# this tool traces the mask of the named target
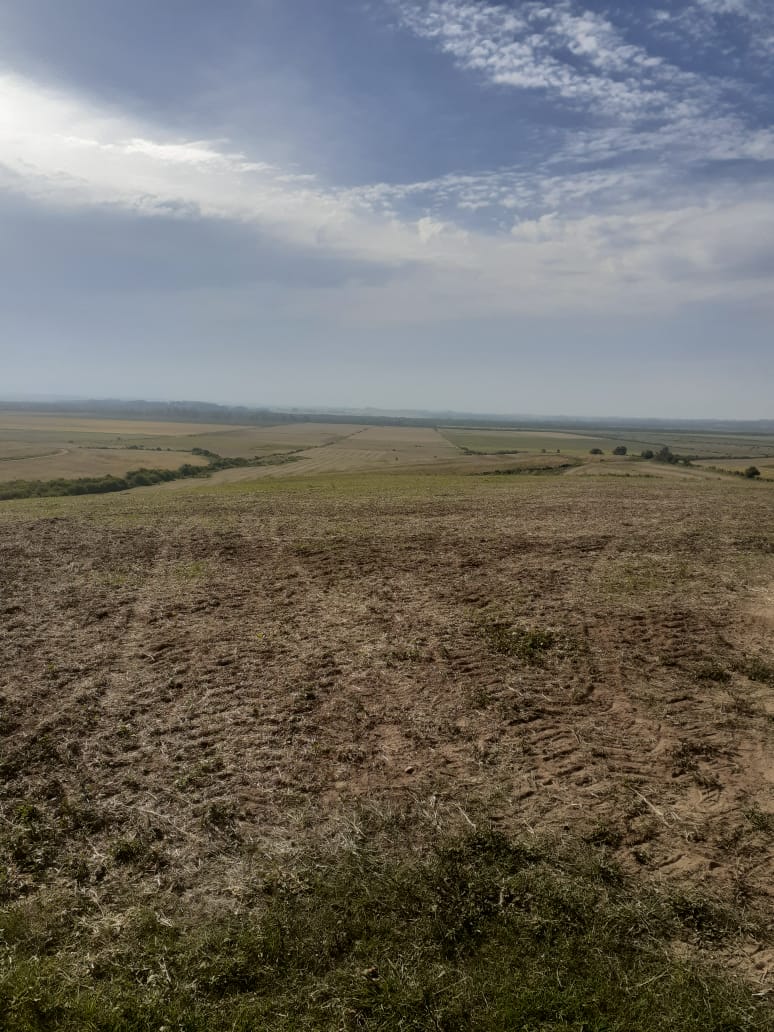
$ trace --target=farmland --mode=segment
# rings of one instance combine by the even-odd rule
[[[586,454],[594,447],[609,449],[623,443],[631,446],[631,441],[618,438],[611,440],[606,437],[573,433],[568,431],[447,428],[443,428],[441,432],[451,442],[459,447],[482,453],[513,452],[540,452],[547,451],[569,454]]]
[[[761,458],[757,457],[747,459],[731,458],[721,458],[714,460],[702,460],[697,465],[722,470],[734,473],[743,473],[753,463],[759,471],[762,478],[770,479],[774,478],[774,458],[768,457]]]
[[[0,744],[1,782],[0,1001],[13,1028],[592,1028],[600,1007],[614,1015],[610,1029],[765,1029],[771,1021],[774,789],[774,488],[768,482],[629,459],[603,461],[552,471],[536,440],[513,461],[521,476],[492,475],[505,456],[468,455],[432,428],[338,427],[207,429],[207,435],[262,435],[268,446],[306,447],[296,462],[103,496],[0,502]],[[108,434],[83,425],[21,432]],[[162,434],[176,451],[185,433],[168,423]],[[547,989],[546,950],[556,973]]]
[[[206,460],[193,454],[193,449],[205,450],[224,457],[245,458],[292,451],[336,442],[361,428],[350,425],[304,423],[267,427],[227,427],[217,424],[154,422],[9,411],[0,411],[0,482],[19,479],[47,479],[98,476],[109,474],[119,475],[139,466],[173,469],[184,463],[205,464]]]
[[[258,476],[295,477],[327,473],[422,469],[431,473],[491,471],[506,466],[513,469],[548,469],[593,461],[594,467],[584,473],[644,473],[632,465],[642,452],[671,446],[698,460],[697,473],[702,465],[731,473],[757,461],[765,478],[768,458],[774,460],[774,435],[606,430],[577,432],[561,429],[508,429],[464,427],[382,426],[303,421],[266,427],[139,420],[0,410],[0,482],[119,476],[141,467],[173,471],[184,464],[206,466],[208,455],[244,460],[284,456],[293,457],[293,463],[264,469]],[[255,470],[237,469],[216,474],[219,482],[254,478]],[[675,474],[650,462],[646,468],[649,475]],[[622,446],[628,451],[623,467],[611,452]]]
[[[728,458],[774,456],[774,435],[765,433],[758,434],[718,432],[697,433],[688,431],[666,432],[651,429],[614,431],[602,428],[596,432],[575,432],[564,429],[490,429],[459,427],[443,427],[440,432],[450,441],[459,447],[482,453],[527,451],[556,452],[571,455],[587,454],[592,448],[599,448],[607,453],[620,446],[635,454],[648,449],[655,451],[664,446],[674,446],[678,440],[680,453],[702,457],[724,457]]]
[[[62,448],[30,454],[6,455],[0,459],[0,480],[75,478],[121,474],[140,465],[149,465],[163,469],[175,469],[187,462],[196,465],[206,465],[206,459],[188,452],[165,450],[149,455],[142,451],[126,448],[79,447],[75,448]]]

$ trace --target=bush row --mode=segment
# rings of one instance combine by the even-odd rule
[[[274,455],[261,458],[223,457],[201,449],[194,449],[195,453],[209,457],[208,465],[202,466],[186,463],[175,469],[139,468],[120,476],[106,475],[98,477],[62,478],[47,480],[15,480],[0,484],[0,500],[110,493],[182,479],[198,477],[207,477],[213,472],[231,468],[284,464],[285,462],[296,461],[296,456],[292,454]]]

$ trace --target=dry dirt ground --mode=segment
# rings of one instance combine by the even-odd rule
[[[553,831],[602,843],[645,878],[680,882],[772,912],[774,877],[774,494],[770,486],[738,480],[344,475],[132,492],[113,496],[0,504],[0,814],[5,831],[32,811],[51,833],[5,855],[4,898],[88,891],[109,910],[128,882],[134,898],[216,905],[241,895],[248,856],[288,853],[316,836],[336,835],[361,807],[420,808],[424,815],[454,811],[473,824],[486,819],[518,833]],[[732,959],[761,984],[772,983],[774,955],[767,944],[752,940]]]

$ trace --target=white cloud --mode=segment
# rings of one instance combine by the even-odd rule
[[[165,213],[196,210],[204,216],[260,220],[307,244],[348,214],[331,194],[320,190],[309,176],[293,174],[206,141],[172,140],[159,131],[116,113],[103,110],[79,98],[45,88],[14,74],[0,75],[0,164],[5,168],[8,185],[23,185],[25,193],[60,204],[118,204],[150,213],[155,206]]]
[[[657,34],[679,48],[688,45],[693,56],[714,51],[729,53],[726,19],[735,19],[743,34],[734,39],[733,53],[743,54],[745,64],[768,63],[774,44],[774,6],[767,0],[695,0],[681,9],[657,10],[651,13],[650,21]]]
[[[774,238],[774,195],[765,187],[743,201],[719,187],[689,202],[672,186],[667,191],[659,169],[651,164],[621,170],[579,169],[574,172],[511,170],[465,176],[452,174],[420,184],[377,184],[352,191],[325,187],[311,175],[280,169],[214,141],[174,139],[160,129],[12,75],[0,78],[0,157],[6,187],[53,206],[118,206],[145,218],[160,214],[234,220],[261,228],[282,243],[404,268],[404,274],[380,286],[351,286],[298,297],[307,309],[331,307],[330,317],[342,321],[418,321],[525,312],[651,309],[709,297],[766,297],[768,290],[756,268],[766,266],[768,241]],[[486,205],[497,207],[503,232],[485,232],[437,210],[450,207],[471,213]],[[421,210],[410,217],[401,210],[412,200]],[[772,139],[761,137],[755,146],[768,152]]]
[[[696,5],[712,14],[731,14],[749,19],[756,20],[764,15],[765,9],[758,0],[697,0]]]
[[[433,41],[462,68],[479,74],[492,84],[541,91],[564,102],[593,106],[596,112],[630,118],[662,114],[672,101],[672,91],[678,87],[686,100],[705,88],[701,79],[677,68],[625,39],[621,31],[607,18],[563,0],[552,4],[522,3],[515,10],[501,5],[460,0],[427,0],[418,4],[398,0],[397,7],[402,23],[417,35]]]

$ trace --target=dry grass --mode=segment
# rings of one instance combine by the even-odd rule
[[[88,416],[71,416],[60,413],[40,413],[0,409],[0,437],[7,431],[20,432],[49,433],[57,436],[70,433],[107,435],[112,436],[177,436],[223,430],[222,424],[212,424],[103,418]]]
[[[366,427],[353,429],[346,438],[301,452],[297,461],[290,466],[262,471],[261,476],[272,478],[301,477],[340,472],[391,471],[402,472],[408,467],[425,467],[434,474],[448,465],[476,470],[476,463],[465,462],[459,451],[432,428],[404,427]],[[219,474],[216,480],[223,483],[255,478],[254,471],[234,470]]]
[[[131,469],[146,467],[161,469],[176,469],[185,463],[193,465],[206,465],[207,459],[186,452],[172,451],[153,451],[118,448],[101,449],[97,448],[70,448],[60,449],[47,455],[0,460],[0,481],[25,480],[47,480],[59,478],[75,478],[122,474]]]
[[[754,465],[759,469],[762,479],[774,479],[774,458],[757,458],[750,458],[738,459],[728,458],[700,461],[697,465],[712,467],[734,473],[743,473],[750,465]]]
[[[345,424],[300,423],[265,427],[232,427],[217,425],[120,420],[0,411],[0,481],[66,479],[122,474],[139,467],[175,469],[185,463],[206,464],[206,459],[191,455],[192,448],[203,449],[225,457],[249,458],[329,445],[359,432],[362,427]],[[339,468],[335,460],[331,468]]]
[[[249,457],[304,448],[315,448],[336,442],[358,432],[362,427],[346,424],[329,424],[299,423],[265,427],[246,427],[238,428],[222,427],[218,430],[181,436],[170,442],[169,438],[133,438],[131,443],[143,444],[147,447],[175,445],[189,449],[195,447],[203,448],[228,457]]]
[[[562,431],[540,430],[493,430],[441,428],[441,432],[446,439],[459,447],[482,453],[503,452],[538,452],[557,453],[587,455],[591,448],[600,448],[609,453],[616,445],[623,444],[632,447],[631,441],[623,439],[611,439],[604,436],[586,435]]]

